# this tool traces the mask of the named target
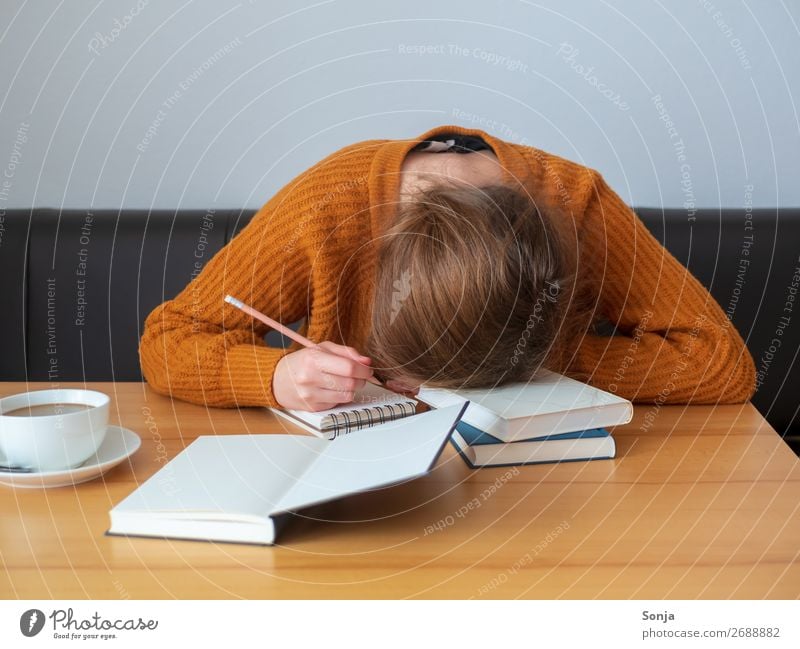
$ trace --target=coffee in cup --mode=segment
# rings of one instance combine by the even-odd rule
[[[77,403],[61,403],[57,404],[46,404],[31,406],[27,406],[6,412],[2,413],[5,416],[48,416],[87,410],[93,407],[87,404]]]
[[[0,399],[0,464],[15,468],[39,471],[52,471],[76,468],[96,452],[105,437],[108,421],[110,398],[105,394],[97,391],[76,389],[48,389],[17,394]]]

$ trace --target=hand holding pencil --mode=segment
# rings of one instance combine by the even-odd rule
[[[354,392],[362,387],[367,380],[380,386],[382,384],[374,377],[370,358],[361,354],[353,348],[326,341],[317,344],[228,294],[225,301],[304,346],[301,350],[288,354],[279,361],[273,377],[273,395],[282,408],[318,411],[352,401]]]

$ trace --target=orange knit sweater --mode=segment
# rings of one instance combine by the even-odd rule
[[[580,258],[600,280],[597,311],[618,327],[615,336],[587,335],[578,341],[566,373],[575,372],[591,384],[641,403],[727,403],[748,401],[755,388],[755,365],[741,338],[709,293],[652,235],[597,171],[529,146],[506,142],[480,130],[442,124],[410,140],[366,140],[344,147],[310,167],[277,192],[234,239],[210,260],[200,274],[174,299],[159,305],[147,318],[139,348],[144,377],[157,392],[212,406],[276,406],[271,380],[280,357],[299,348],[295,343],[287,350],[268,347],[263,340],[267,328],[222,301],[228,293],[286,324],[305,318],[302,331],[314,341],[330,340],[362,349],[368,333],[378,236],[392,219],[398,196],[401,164],[409,150],[420,141],[442,132],[479,135],[493,148],[508,182],[525,188],[550,214],[572,219],[580,235]]]

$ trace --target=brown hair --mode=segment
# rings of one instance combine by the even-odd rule
[[[444,182],[419,190],[414,199],[400,205],[395,222],[386,230],[380,243],[371,329],[366,348],[378,376],[413,380],[437,387],[490,387],[512,381],[528,381],[540,366],[551,360],[559,371],[564,350],[558,339],[575,342],[588,321],[586,299],[576,285],[576,247],[567,227],[540,211],[531,196],[510,186],[500,184],[480,187]]]

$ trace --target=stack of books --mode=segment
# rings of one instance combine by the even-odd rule
[[[505,384],[496,388],[453,390],[421,386],[417,398],[434,409],[470,402],[451,438],[451,443],[470,467],[501,466],[614,458],[616,450],[615,441],[606,428],[630,422],[633,412],[631,401],[548,370],[540,370],[531,382]]]
[[[470,467],[514,465],[613,458],[616,451],[614,439],[606,428],[627,423],[632,419],[633,405],[626,399],[548,370],[541,370],[528,383],[510,383],[495,388],[453,390],[421,386],[416,400],[368,383],[357,392],[353,401],[327,410],[312,412],[271,408],[274,413],[316,436],[329,440],[393,420],[415,418],[418,400],[435,409],[470,403],[451,438],[451,442]]]

